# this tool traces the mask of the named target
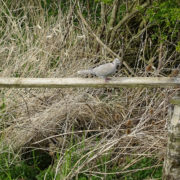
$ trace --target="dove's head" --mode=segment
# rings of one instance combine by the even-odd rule
[[[117,58],[115,58],[113,62],[113,64],[115,64],[117,66],[121,66],[122,61]]]

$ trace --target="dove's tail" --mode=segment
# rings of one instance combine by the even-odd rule
[[[78,74],[83,75],[92,74],[92,70],[90,69],[88,70],[81,70],[77,72]]]

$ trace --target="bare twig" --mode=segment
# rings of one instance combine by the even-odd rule
[[[133,8],[135,9],[130,12],[132,13],[129,13],[125,16],[123,18],[113,29],[111,34],[110,43],[112,43],[114,39],[116,33],[119,28],[123,25],[130,19],[136,15],[139,11],[139,9],[135,8]],[[147,2],[145,3],[140,7],[143,9],[149,6],[149,2]]]
[[[114,23],[116,19],[116,15],[118,10],[119,4],[119,0],[115,0],[114,2],[112,11],[110,20],[108,25],[108,29],[111,31],[113,28]]]

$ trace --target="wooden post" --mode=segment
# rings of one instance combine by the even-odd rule
[[[168,136],[167,149],[166,156],[164,161],[163,174],[163,180],[180,180],[180,91],[178,91],[175,97],[174,97],[171,102],[173,104],[170,106],[169,113],[168,132]]]

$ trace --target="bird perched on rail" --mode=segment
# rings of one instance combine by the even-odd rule
[[[113,74],[117,71],[117,67],[120,66],[121,66],[122,62],[122,61],[117,58],[116,57],[112,63],[109,63],[103,64],[94,68],[86,70],[81,70],[77,72],[78,74],[83,75],[91,74],[92,75],[96,75],[98,77],[105,79],[105,81],[109,80],[108,77],[108,76]]]

